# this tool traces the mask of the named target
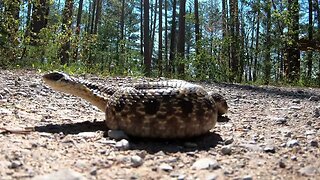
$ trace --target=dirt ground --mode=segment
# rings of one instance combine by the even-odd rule
[[[0,179],[107,179],[208,179],[234,179],[244,180],[259,179],[320,179],[320,89],[310,88],[266,87],[249,86],[232,84],[218,84],[198,83],[209,89],[215,89],[225,96],[229,105],[229,111],[207,135],[191,139],[177,140],[170,140],[142,139],[130,137],[126,140],[115,139],[109,137],[104,122],[104,114],[82,99],[54,91],[44,85],[41,79],[41,74],[33,71],[16,71],[0,70]],[[127,81],[122,79],[106,79],[89,76],[85,79],[110,83],[122,83]],[[12,131],[28,128],[34,131],[24,134]]]

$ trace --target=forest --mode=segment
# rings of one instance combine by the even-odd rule
[[[221,82],[226,82],[268,84],[288,84],[320,87],[320,9],[318,0],[183,0],[51,0],[0,0],[0,68],[32,68],[42,70],[62,70],[71,73],[95,73],[113,76],[142,76],[175,78]]]

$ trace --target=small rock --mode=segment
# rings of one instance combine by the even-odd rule
[[[278,163],[280,168],[285,168],[286,166],[286,165],[283,160],[280,160]]]
[[[177,178],[177,180],[184,180],[186,177],[186,175],[182,174],[180,174]]]
[[[233,143],[234,141],[233,137],[229,137],[231,138],[227,138],[224,142],[225,145],[228,145]]]
[[[117,142],[116,141],[115,147],[122,150],[128,150],[130,145],[129,146],[129,141],[125,140],[127,139],[123,139],[121,140]]]
[[[102,144],[112,145],[116,144],[116,141],[115,140],[101,139],[100,140],[96,141]]]
[[[313,130],[307,130],[304,134],[307,136],[316,134],[317,133]]]
[[[320,107],[316,107],[314,111],[314,113],[313,117],[318,118],[320,117]]]
[[[316,167],[311,166],[307,166],[302,168],[299,170],[299,173],[305,176],[312,176],[318,173],[318,171]]]
[[[276,117],[272,119],[276,124],[283,124],[287,123],[287,118],[283,117]]]
[[[90,175],[95,176],[97,175],[97,167],[93,167],[90,171]]]
[[[218,175],[214,173],[210,173],[206,175],[205,176],[205,180],[214,180],[218,179]]]
[[[13,112],[5,108],[0,108],[0,114],[7,115],[13,114],[11,113]]]
[[[108,136],[113,139],[118,140],[124,139],[128,139],[127,133],[126,135],[123,131],[119,130],[109,130],[108,132]]]
[[[230,155],[232,151],[231,147],[229,146],[223,146],[221,149],[221,153],[224,155]]]
[[[216,169],[220,168],[220,166],[216,160],[209,158],[201,158],[203,159],[198,159],[194,164],[193,162],[192,169],[200,170],[203,169]]]
[[[31,86],[30,87],[34,88],[37,87],[38,84],[34,83],[33,83],[29,85]]]
[[[15,169],[22,166],[23,164],[21,161],[15,160],[14,161],[13,160],[9,166],[10,169]]]
[[[290,131],[285,131],[284,133],[284,137],[291,137],[293,133]]]
[[[253,177],[249,175],[247,175],[243,177],[242,180],[253,180]]]
[[[160,169],[164,171],[169,172],[173,170],[173,167],[168,164],[164,163],[163,163],[159,166],[159,170]]]
[[[56,172],[54,172],[50,174],[43,175],[34,177],[33,180],[85,180],[86,178],[80,174],[72,170],[68,169],[64,169]]]
[[[319,147],[319,145],[318,141],[313,139],[313,140],[310,141],[310,145],[313,147]]]
[[[77,135],[77,136],[85,139],[89,139],[97,137],[97,134],[94,132],[82,132],[78,134]]]
[[[264,152],[269,153],[275,153],[276,152],[275,147],[271,145],[267,145],[263,150]]]
[[[319,101],[320,100],[320,96],[311,96],[309,99],[309,101]]]
[[[143,159],[139,156],[135,155],[131,157],[131,162],[133,167],[138,167],[142,165],[143,163]]]
[[[87,167],[88,162],[84,160],[77,160],[74,165],[76,165],[74,166],[80,169],[83,169]]]
[[[298,99],[294,99],[292,102],[296,104],[300,104],[302,102]]]
[[[289,109],[294,110],[301,110],[303,108],[299,106],[292,106],[290,107],[289,108]]]
[[[289,140],[286,145],[288,146],[286,147],[290,147],[299,146],[299,144],[298,140],[292,139],[294,140]]]
[[[297,156],[291,156],[291,160],[293,161],[297,161]]]

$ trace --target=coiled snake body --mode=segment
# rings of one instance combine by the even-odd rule
[[[97,84],[84,81],[71,77],[66,74],[58,72],[43,75],[43,80],[54,89],[60,91],[84,98],[106,113],[106,124],[109,129],[115,129],[122,130],[129,135],[141,137],[162,138],[183,138],[197,136],[206,133],[216,125],[218,114],[223,114],[227,112],[228,107],[224,98],[219,94],[212,92],[208,92],[201,86],[180,80],[170,80],[154,82],[148,82],[130,83],[119,87],[108,85]]]

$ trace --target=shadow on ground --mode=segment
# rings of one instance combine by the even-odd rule
[[[78,134],[82,132],[93,132],[101,130],[102,131],[107,131],[108,129],[104,121],[98,121],[92,122],[88,121],[84,121],[84,122],[75,123],[61,124],[50,124],[43,126],[37,126],[33,129],[38,132],[55,133],[62,133],[66,135],[69,134]]]
[[[129,137],[130,147],[131,150],[144,150],[151,154],[156,153],[160,151],[167,152],[189,152],[199,150],[209,150],[210,148],[214,148],[218,144],[223,141],[222,137],[218,134],[214,132],[210,132],[206,134],[198,137],[183,139],[172,139],[168,140],[162,139],[155,139],[145,138]],[[105,131],[105,137],[108,138],[107,133],[108,129],[106,126],[104,121],[95,122],[85,121],[86,122],[63,124],[50,124],[43,126],[37,126],[33,129],[38,132],[55,133],[62,133],[66,135],[69,134],[78,134],[82,132],[86,132]]]

